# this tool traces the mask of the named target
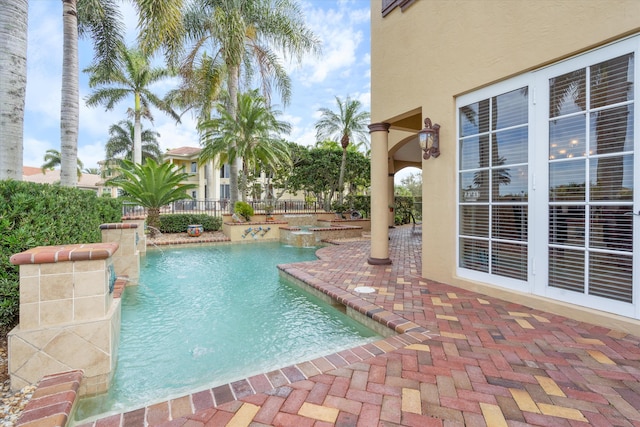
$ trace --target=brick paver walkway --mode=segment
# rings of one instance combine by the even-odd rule
[[[188,396],[97,421],[96,426],[140,426],[155,425],[192,427],[207,426],[433,426],[640,426],[640,338],[420,278],[420,235],[413,235],[410,228],[398,228],[391,232],[390,253],[393,264],[388,266],[370,266],[366,262],[370,246],[368,241],[353,241],[319,249],[319,261],[282,266],[283,271],[402,333],[386,340]],[[375,294],[357,294],[352,290],[358,286],[370,286],[376,288]]]

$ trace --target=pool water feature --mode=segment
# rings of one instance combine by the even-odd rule
[[[345,225],[337,226],[312,225],[308,226],[280,227],[280,242],[287,245],[301,247],[317,247],[323,244],[322,241],[326,240],[348,238],[358,238],[362,237],[362,226],[351,226]]]
[[[122,298],[122,323],[117,365],[113,385],[107,394],[81,400],[75,413],[75,423],[104,416],[109,413],[122,412],[195,391],[212,387],[378,340],[381,336],[332,307],[280,278],[276,265],[315,259],[315,250],[265,242],[258,244],[235,244],[188,248],[182,247],[166,248],[162,251],[151,251],[142,259],[140,285],[126,288]]]
[[[303,226],[299,226],[299,230],[290,232],[286,240],[286,244],[298,247],[308,248],[315,247],[320,244],[320,240],[313,231],[309,231],[311,226],[307,225]]]

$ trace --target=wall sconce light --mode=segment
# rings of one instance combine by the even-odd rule
[[[426,161],[431,157],[437,158],[440,154],[439,143],[439,134],[440,124],[434,124],[433,126],[430,118],[425,118],[424,121],[425,127],[418,132],[420,146],[424,153],[423,157]]]

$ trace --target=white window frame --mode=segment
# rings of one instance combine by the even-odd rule
[[[532,234],[528,232],[527,243],[528,249],[527,262],[529,266],[527,274],[529,280],[525,281],[466,268],[460,266],[460,174],[459,170],[460,148],[459,144],[460,134],[459,109],[464,106],[516,90],[525,87],[529,87],[528,104],[528,139],[530,145],[532,138],[532,128],[531,124],[532,110],[532,99],[530,87],[531,81],[531,74],[527,73],[520,76],[483,88],[479,90],[459,97],[456,101],[456,205],[456,275],[466,279],[483,282],[523,292],[531,292],[531,250],[530,243]],[[531,195],[531,166],[528,162],[528,190]],[[527,200],[529,221],[531,221],[531,201]]]
[[[640,319],[640,216],[636,215],[633,231],[634,252],[633,265],[633,302],[628,303],[591,295],[586,295],[548,286],[549,190],[548,134],[549,130],[549,79],[588,66],[629,53],[635,52],[634,73],[634,183],[639,183],[634,189],[633,211],[640,215],[640,35],[635,35],[574,57],[509,79],[460,96],[456,100],[456,271],[458,277],[523,292],[630,317]],[[460,267],[460,134],[459,109],[464,106],[500,95],[525,86],[529,88],[529,136],[528,186],[529,190],[528,207],[528,281],[523,281]]]
[[[640,243],[640,217],[636,216],[633,232],[634,251],[633,262],[633,301],[629,303],[548,286],[548,249],[549,231],[548,227],[549,183],[548,143],[542,144],[546,149],[537,149],[531,162],[536,163],[536,186],[542,190],[532,205],[536,207],[532,218],[538,218],[537,223],[531,225],[535,230],[535,249],[534,259],[538,273],[535,278],[534,293],[557,300],[570,302],[579,305],[635,318],[640,318],[640,289],[639,278],[640,258],[637,254]],[[640,209],[640,159],[640,126],[640,102],[640,35],[616,42],[549,66],[534,72],[534,87],[538,87],[536,99],[537,104],[535,121],[532,126],[536,130],[539,141],[547,141],[549,130],[549,95],[548,91],[549,79],[620,56],[635,52],[634,73],[634,182],[639,184],[634,190],[634,198],[633,211],[638,213]]]

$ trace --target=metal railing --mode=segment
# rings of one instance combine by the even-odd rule
[[[206,200],[186,199],[173,202],[161,208],[161,214],[205,214],[213,216],[221,216],[232,211],[229,200]],[[302,200],[278,200],[277,202],[271,201],[247,201],[253,207],[255,214],[259,214],[266,213],[265,208],[271,205],[273,214],[288,214],[325,212],[320,203],[316,202],[306,202]],[[138,205],[127,203],[123,204],[123,216],[137,216],[146,214],[146,209]]]

